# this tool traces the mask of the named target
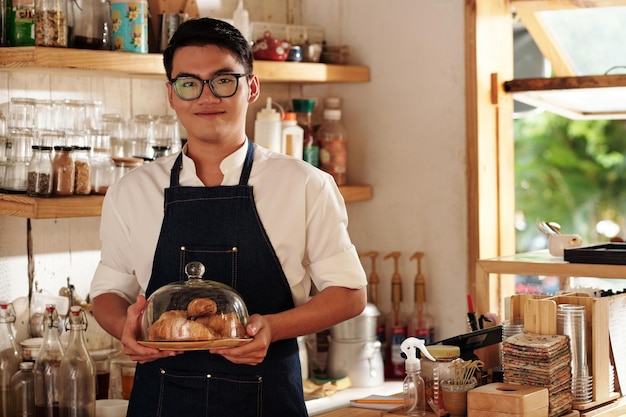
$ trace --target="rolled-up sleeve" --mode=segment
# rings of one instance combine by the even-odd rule
[[[90,295],[93,298],[105,293],[113,293],[118,295],[131,303],[135,303],[136,295],[140,292],[140,288],[134,275],[119,272],[107,266],[100,262],[97,267],[91,284]]]
[[[349,249],[332,257],[318,261],[309,265],[316,287],[320,290],[341,283],[342,286],[353,289],[359,289],[365,287],[367,283],[365,274],[359,259],[358,254],[353,244]]]

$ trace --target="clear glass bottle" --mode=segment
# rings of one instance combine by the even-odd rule
[[[19,370],[11,377],[11,392],[13,408],[13,415],[16,417],[35,417],[35,393],[34,362],[21,362],[19,365]]]
[[[55,155],[53,161],[53,194],[65,196],[72,195],[74,192],[74,179],[75,175],[74,162],[72,152],[72,147],[68,146],[54,146]]]
[[[94,194],[104,195],[110,185],[112,185],[115,180],[115,164],[111,157],[110,150],[105,148],[95,148],[91,160],[91,192]]]
[[[14,337],[13,330],[13,324],[17,318],[12,304],[2,300],[0,303],[0,417],[14,417],[10,395],[10,384],[11,378],[18,370],[21,359],[17,344]]]
[[[347,131],[341,122],[341,110],[337,109],[326,109],[323,114],[324,120],[318,131],[318,136],[321,148],[320,153],[320,168],[333,176],[338,186],[347,184]]]
[[[80,147],[74,147],[73,153],[75,172],[75,179],[74,194],[79,195],[89,195],[91,192],[91,166],[90,155],[91,147],[87,146],[82,146]]]
[[[38,197],[47,197],[51,195],[52,191],[52,146],[44,146],[32,145],[32,156],[28,168],[28,176],[27,195]]]
[[[96,372],[94,363],[87,349],[84,338],[84,332],[87,327],[87,316],[80,306],[72,306],[66,321],[66,329],[70,332],[68,345],[59,368],[59,379],[62,387],[60,399],[60,417],[95,417],[96,387]]]
[[[45,327],[42,345],[34,364],[35,374],[35,407],[37,416],[54,417],[59,416],[59,404],[61,388],[59,376],[59,370],[64,354],[64,350],[59,338],[58,321],[58,315],[55,305],[47,303],[44,318],[44,323]]]
[[[113,29],[110,2],[106,0],[73,0],[71,4],[74,17],[74,24],[71,42],[71,47],[81,49],[104,50],[112,50],[112,35]]]
[[[307,162],[316,167],[320,167],[320,143],[314,127],[312,118],[315,105],[315,100],[311,99],[293,99],[292,102],[293,108],[297,115],[297,122],[304,130],[303,153],[303,159]]]
[[[35,9],[35,46],[58,47],[68,47],[68,5],[67,0],[36,0]]]

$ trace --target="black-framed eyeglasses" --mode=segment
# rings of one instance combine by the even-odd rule
[[[226,98],[231,97],[236,94],[239,82],[239,78],[248,76],[251,74],[237,73],[219,73],[206,80],[204,80],[192,75],[186,75],[170,80],[170,83],[173,87],[178,97],[182,100],[189,101],[198,99],[202,94],[204,86],[207,83],[213,95],[218,98]]]

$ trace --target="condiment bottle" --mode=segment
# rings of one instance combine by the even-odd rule
[[[52,178],[52,146],[44,146],[32,145],[32,157],[28,167],[28,176],[27,195],[31,196],[46,197],[51,195],[53,183]]]
[[[53,194],[66,196],[74,194],[74,178],[75,176],[74,163],[71,146],[54,146],[55,154],[53,161]]]
[[[443,401],[443,395],[441,387],[441,381],[450,380],[454,378],[454,369],[450,367],[452,362],[460,357],[460,349],[458,346],[446,345],[428,345],[428,352],[435,358],[436,362],[426,361],[422,366],[422,375],[425,385],[426,401],[437,415],[443,415],[447,413]]]
[[[424,339],[427,345],[434,342],[434,318],[428,311],[426,300],[425,279],[421,269],[421,263],[424,253],[422,252],[415,252],[410,258],[410,260],[417,260],[417,273],[414,282],[414,310],[410,317],[409,324],[408,335]]]
[[[66,329],[70,331],[68,345],[59,367],[59,380],[62,387],[59,404],[60,408],[59,417],[95,417],[96,385],[96,374],[94,362],[87,350],[83,334],[87,327],[87,319],[84,310],[79,306],[72,306],[66,321]]]
[[[47,304],[45,314],[45,326],[43,340],[41,348],[35,362],[35,409],[38,416],[54,417],[59,416],[59,403],[61,390],[65,388],[60,385],[59,371],[64,352],[59,338],[58,323],[58,317],[55,305],[51,304]]]
[[[254,142],[259,145],[278,153],[281,152],[281,114],[272,108],[272,100],[269,96],[266,101],[266,107],[257,112],[254,128]]]
[[[423,340],[411,337],[403,341],[401,345],[402,352],[406,355],[405,368],[406,375],[403,384],[404,408],[404,414],[410,416],[422,416],[426,415],[426,402],[424,381],[421,376],[421,365],[417,352],[418,348],[429,360],[435,361],[426,348]]]
[[[324,120],[318,131],[318,137],[321,145],[320,154],[320,168],[333,176],[338,186],[347,184],[347,131],[341,122],[341,110],[337,109],[325,109],[323,115]]]
[[[318,168],[319,164],[320,143],[314,127],[312,117],[315,105],[315,100],[311,99],[293,99],[292,102],[293,108],[297,115],[298,124],[304,129],[303,150],[303,160]]]
[[[35,417],[35,387],[34,389],[35,381],[33,369],[34,367],[34,362],[21,362],[19,365],[19,370],[11,377],[11,392],[14,417]]]
[[[285,112],[283,115],[281,125],[282,126],[281,133],[281,152],[287,155],[295,157],[299,159],[303,159],[303,149],[304,131],[302,127],[298,126],[297,121],[297,114],[294,112]]]
[[[0,303],[0,417],[12,417],[15,415],[12,408],[12,403],[10,397],[10,382],[13,374],[17,372],[19,368],[19,364],[21,360],[18,348],[13,333],[13,324],[17,318],[12,304],[2,300]]]
[[[89,195],[91,192],[91,168],[90,155],[91,147],[87,146],[82,146],[73,148],[73,153],[75,172],[75,177],[74,194],[79,195]]]
[[[60,47],[68,47],[68,20],[67,13],[68,7],[67,0],[36,0],[35,9],[35,46]]]

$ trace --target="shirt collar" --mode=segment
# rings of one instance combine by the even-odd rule
[[[250,142],[247,138],[241,147],[231,154],[224,158],[220,164],[220,169],[224,177],[221,185],[235,185],[239,183],[239,181],[248,149],[248,146],[251,146]],[[196,174],[195,162],[187,156],[187,144],[185,144],[182,149],[183,157],[183,168],[180,179],[181,184],[190,185],[202,185]],[[187,170],[187,167],[192,168]]]

